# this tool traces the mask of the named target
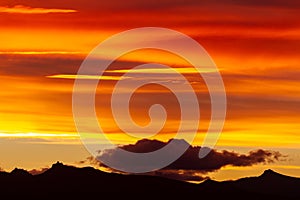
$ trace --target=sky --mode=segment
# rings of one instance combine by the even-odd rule
[[[90,155],[81,142],[73,120],[72,107],[72,93],[75,76],[81,64],[89,52],[97,45],[112,35],[129,29],[143,27],[163,27],[179,31],[191,37],[203,46],[217,65],[224,82],[227,96],[227,113],[224,128],[215,148],[220,151],[233,151],[238,155],[249,155],[258,150],[280,152],[281,158],[241,165],[230,162],[213,171],[209,171],[204,175],[218,180],[235,179],[241,177],[261,174],[264,170],[269,168],[288,175],[300,177],[300,105],[300,68],[299,64],[300,44],[300,2],[295,0],[281,1],[273,0],[235,1],[231,0],[215,1],[178,0],[152,1],[151,2],[134,0],[129,2],[114,0],[106,2],[94,0],[85,1],[81,0],[64,1],[54,0],[47,2],[35,0],[7,0],[0,2],[0,149],[0,168],[10,171],[15,167],[30,169],[36,169],[48,167],[57,160],[74,165],[86,164]],[[138,65],[153,62],[164,64],[177,69],[191,84],[196,93],[201,111],[201,120],[197,136],[191,145],[200,146],[207,130],[211,114],[209,94],[203,80],[184,59],[171,53],[152,49],[147,49],[128,53],[112,63],[98,87],[96,97],[96,108],[98,119],[105,133],[116,144],[134,144],[139,139],[127,136],[116,126],[110,107],[111,93],[117,81],[129,69]],[[178,128],[180,120],[179,104],[172,92],[160,86],[152,84],[139,88],[133,96],[130,106],[132,118],[141,126],[149,124],[148,108],[156,102],[165,106],[168,116],[165,126],[158,135],[150,138],[166,142],[173,137]],[[172,82],[171,72],[161,70],[155,71],[135,71],[149,79],[160,75]],[[135,42],[134,38],[123,43]],[[108,54],[115,49],[107,49]],[[197,169],[192,169],[195,176]],[[174,81],[178,85],[183,83]]]

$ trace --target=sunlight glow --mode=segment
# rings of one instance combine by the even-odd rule
[[[0,13],[11,13],[28,14],[39,14],[56,13],[73,13],[78,11],[71,9],[65,9],[43,8],[34,8],[27,6],[21,5],[17,5],[12,7],[2,6],[0,8]]]
[[[0,133],[0,138],[53,138],[51,137],[58,138],[69,138],[78,137],[78,135],[76,134],[66,134],[60,133],[62,134],[52,133],[34,133],[30,132],[28,133]]]

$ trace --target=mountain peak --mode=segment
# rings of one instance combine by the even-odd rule
[[[268,170],[265,170],[261,176],[275,176],[282,175],[270,169],[266,169]]]
[[[277,173],[271,169],[268,169],[263,172],[265,173]]]
[[[62,162],[57,161],[56,163],[52,164],[52,167],[48,170],[46,171],[57,171],[61,172],[65,171],[68,172],[66,171],[71,171],[78,168],[76,168],[76,167],[63,164]]]
[[[69,166],[65,165],[62,163],[58,161],[56,163],[52,164],[51,168],[50,168],[46,171],[47,173],[57,171],[55,172],[60,171],[66,171],[68,167]]]
[[[23,169],[15,168],[16,169],[12,170],[10,174],[20,176],[31,176],[31,174],[27,171]]]
[[[260,177],[264,179],[276,179],[281,178],[279,179],[290,177],[285,175],[284,175],[274,171],[270,169],[267,170],[266,169]]]
[[[52,164],[52,168],[60,168],[64,166],[64,164],[58,161],[56,163]]]

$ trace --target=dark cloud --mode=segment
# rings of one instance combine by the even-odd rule
[[[155,172],[151,172],[147,174],[153,175],[157,175],[161,176],[175,179],[179,180],[198,181],[204,180],[208,178],[208,177],[204,175],[210,172],[214,172],[226,166],[234,166],[241,167],[250,166],[258,164],[265,164],[274,162],[280,160],[284,157],[280,152],[276,151],[264,150],[260,149],[251,151],[246,154],[241,154],[236,152],[224,150],[223,151],[219,151],[212,149],[208,155],[205,158],[201,159],[198,158],[199,150],[203,147],[195,146],[190,146],[186,152],[177,160],[168,166],[161,170]],[[120,148],[124,149],[131,152],[142,153],[151,152],[159,149],[163,147],[168,144],[171,140],[168,142],[162,142],[157,140],[153,140],[143,139],[134,144],[120,146]],[[100,156],[97,158],[101,159],[103,156],[106,160],[109,156],[111,160],[117,159],[119,157],[114,149],[110,149],[102,151]],[[106,166],[101,163],[97,160],[90,156],[87,160],[81,162],[81,164],[85,163],[89,163],[95,165]],[[178,140],[177,143],[178,144],[185,142],[184,140]]]
[[[100,165],[100,162],[92,156],[90,156],[88,157],[84,160],[76,162],[78,164],[86,164],[97,165],[95,166]]]
[[[40,54],[34,55],[26,55],[14,54],[9,52],[5,53],[0,55],[0,71],[1,75],[20,76],[28,76],[39,77],[43,78],[46,76],[61,74],[77,74],[77,72],[85,58],[85,55],[73,55],[72,53],[63,55],[44,55]],[[133,67],[138,65],[145,64],[145,62],[115,60],[109,67],[110,70],[119,69],[129,69]],[[119,73],[109,72],[105,72],[105,75],[115,76],[120,74]]]
[[[202,181],[209,179],[211,179],[207,176],[204,176],[203,174],[193,170],[179,170],[181,171],[175,170],[160,170],[158,171],[147,173],[147,175],[151,175],[164,177],[166,178],[178,180],[183,181],[193,181],[197,182]]]
[[[36,175],[41,174],[48,170],[50,168],[42,168],[40,169],[33,169],[29,171],[28,172],[33,175]]]
[[[2,75],[23,76],[38,76],[42,77],[55,74],[75,74],[79,68],[84,58],[79,58],[75,56],[69,56],[71,55],[65,56],[49,55],[43,56],[45,55],[22,55],[6,54],[8,55],[2,54],[4,55],[0,55],[0,60],[1,64],[0,67],[0,71]]]
[[[10,20],[10,24],[14,24],[17,26],[23,26],[25,19],[33,24],[40,25],[47,24],[47,26],[56,26],[60,24],[63,28],[68,27],[76,30],[80,27],[85,27],[102,29],[108,27],[115,29],[126,28],[130,28],[142,26],[160,26],[177,28],[189,25],[202,27],[203,23],[207,22],[208,16],[211,16],[210,25],[216,21],[222,21],[227,18],[222,25],[228,26],[228,22],[232,21],[234,22],[239,21],[242,26],[246,24],[250,21],[260,24],[265,27],[270,27],[268,18],[272,21],[291,25],[297,23],[297,12],[294,10],[300,8],[300,3],[297,1],[273,1],[269,0],[261,1],[241,1],[225,0],[221,1],[217,0],[209,1],[187,0],[144,1],[136,0],[125,3],[119,0],[107,1],[103,1],[93,0],[89,1],[79,0],[75,2],[70,0],[63,1],[54,0],[46,4],[42,1],[29,0],[8,2],[0,3],[0,6],[9,6],[22,5],[41,8],[76,9],[79,13],[72,13],[62,17],[62,14],[50,14],[46,19],[42,17],[37,19],[35,16],[29,16],[9,15],[15,20]],[[124,14],[127,17],[120,17]],[[283,13],[284,8],[287,13]],[[7,20],[4,16],[2,20]],[[278,11],[280,8],[280,14]]]
[[[211,150],[209,154],[203,159],[199,159],[198,155],[201,147],[197,146],[190,146],[188,149],[180,158],[170,165],[165,168],[168,169],[175,169],[194,170],[198,170],[204,172],[211,172],[219,169],[223,167],[228,165],[235,166],[251,166],[256,164],[273,162],[279,159],[282,155],[278,152],[259,149],[260,150],[251,151],[247,154],[241,154],[224,150],[223,151]],[[151,152],[161,148],[167,144],[163,142],[155,140],[149,140],[145,139],[139,141],[133,145],[127,145],[120,147],[128,151],[140,153]],[[113,157],[114,153],[110,151],[110,156]],[[183,142],[182,140],[178,143]]]
[[[190,147],[183,156],[166,168],[173,169],[177,169],[198,170],[204,172],[210,172],[218,170],[225,166],[231,165],[232,166],[251,166],[257,164],[264,163],[269,163],[279,159],[282,155],[278,152],[262,150],[261,149],[249,152],[248,154],[241,154],[224,150],[220,152],[213,150],[208,154],[205,158],[201,159],[198,158],[198,153],[201,147]]]
[[[278,7],[287,7],[292,9],[293,8],[299,8],[300,4],[299,1],[295,0],[282,1],[280,0],[248,0],[244,1],[232,0],[225,0],[225,2],[231,2],[237,5],[252,6],[261,6]]]
[[[46,4],[43,2],[36,0],[14,0],[16,1],[4,2],[0,4],[4,6],[23,5],[28,5],[33,7],[60,8],[74,8],[86,10],[92,10],[99,9],[103,10],[107,9],[111,9],[115,10],[120,9],[141,9],[148,10],[168,8],[172,7],[187,6],[193,6],[197,7],[204,6],[214,6],[218,5],[227,6],[237,5],[244,6],[267,7],[277,7],[298,8],[300,5],[299,1],[295,0],[289,0],[285,1],[277,0],[248,0],[244,1],[232,0],[213,0],[209,1],[187,0],[171,0],[157,1],[159,0],[151,1],[145,1],[135,0],[124,3],[124,2],[120,0],[104,1],[92,0],[90,1],[78,0],[75,2],[71,0],[59,1],[61,0],[53,0]]]

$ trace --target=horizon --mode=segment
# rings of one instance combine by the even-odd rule
[[[209,198],[231,197],[231,199],[255,199],[259,198],[266,199],[276,199],[280,198],[291,199],[295,199],[299,197],[299,185],[300,179],[287,176],[278,173],[271,170],[267,170],[258,177],[248,177],[233,181],[228,181],[220,182],[209,179],[207,179],[200,183],[188,183],[183,181],[171,179],[168,177],[153,177],[145,175],[119,174],[105,173],[96,169],[89,167],[80,168],[72,166],[68,166],[58,162],[49,169],[39,174],[33,175],[22,169],[16,169],[9,173],[0,173],[0,178],[5,181],[0,185],[4,190],[3,196],[12,198],[23,196],[33,198],[43,196],[48,199],[52,199],[56,197],[64,198],[79,197],[93,197],[100,192],[106,195],[116,192],[115,196],[121,193],[122,197],[128,195],[132,197],[132,194],[143,194],[148,191],[155,191],[155,197],[158,192],[161,196],[167,194],[169,197],[175,194],[183,194],[187,197],[198,195]],[[19,191],[17,193],[12,191]]]
[[[237,179],[252,176],[257,176],[267,169],[271,169],[279,173],[294,177],[300,177],[300,86],[300,68],[299,64],[300,42],[300,2],[293,0],[283,2],[266,0],[235,2],[227,0],[221,1],[200,2],[195,0],[185,1],[165,1],[160,3],[134,0],[125,4],[119,0],[104,2],[92,0],[38,2],[34,0],[0,2],[0,45],[0,152],[0,169],[8,172],[18,167],[29,171],[48,168],[58,160],[66,164],[79,167],[89,165],[105,171],[114,171],[99,161],[104,158],[117,165],[118,154],[115,148],[99,149],[98,161],[92,156],[84,141],[86,135],[96,141],[98,132],[91,124],[97,121],[108,140],[131,152],[149,152],[165,145],[181,130],[183,134],[178,138],[187,141],[191,146],[181,158],[168,165],[170,170],[162,172],[158,169],[157,173],[172,177],[180,176],[187,181],[209,178],[220,181]],[[218,73],[222,77],[226,94],[227,111],[223,129],[209,156],[199,159],[198,152],[204,143],[206,135],[218,135],[218,126],[222,126],[222,119],[218,118],[213,128],[209,128],[212,114],[212,97],[205,78]],[[88,74],[77,74],[86,58],[102,62],[114,58],[114,53],[129,45],[144,45],[142,40],[157,36],[154,42],[171,46],[178,43],[186,52],[186,57],[164,50],[149,48],[132,51],[117,58],[104,72],[101,79],[92,72]],[[75,81],[89,82],[98,80],[95,97],[95,109],[97,120],[92,120],[87,117],[85,122],[88,132],[83,134],[77,123],[74,102]],[[173,35],[159,35],[155,27],[160,27],[180,32],[201,45],[216,67],[203,65],[198,72],[187,57],[205,57],[205,53],[199,55]],[[139,32],[110,46],[101,54],[88,57],[98,44],[108,40],[117,34],[143,27],[152,27],[151,32]],[[114,113],[124,107],[121,97],[128,95],[134,84],[144,81],[153,82],[135,89],[128,105],[129,112]],[[171,88],[176,88],[188,103],[186,118],[182,120],[181,102]],[[161,104],[165,109],[166,116],[151,114],[150,109],[153,104]],[[132,117],[135,125],[126,129],[118,126],[122,123],[128,125],[128,116]],[[85,84],[77,94],[84,94],[90,92],[90,88]],[[117,85],[119,90],[116,102],[112,104],[112,98]],[[158,63],[147,69],[135,68],[150,63]],[[195,111],[200,112],[200,117],[196,123],[192,116]],[[199,107],[192,107],[192,99],[195,95]],[[216,85],[212,85],[217,95],[221,93]],[[180,80],[176,74],[180,74],[186,80]],[[196,127],[196,137],[190,141]],[[172,147],[175,153],[181,149]],[[143,144],[136,142],[146,139]],[[164,67],[169,65],[173,70]]]
[[[123,172],[109,171],[104,171],[98,168],[93,167],[92,165],[86,166],[81,166],[69,165],[62,163],[64,162],[57,161],[50,166],[52,167],[46,168],[45,168],[41,171],[35,170],[37,169],[28,170],[21,168],[19,168],[17,167],[10,171],[1,171],[0,169],[0,172],[11,173],[12,173],[15,171],[25,171],[33,176],[39,175],[44,173],[50,169],[57,166],[74,167],[80,169],[92,168],[95,170],[100,171],[106,173],[110,173],[115,174],[113,173],[124,175],[130,175],[132,174],[121,173]],[[257,176],[251,176],[239,178],[241,179],[245,178],[254,177],[259,177],[267,173],[271,174],[270,173],[282,175],[287,177],[296,178],[300,178],[298,177],[294,177],[279,173],[271,169],[267,169],[263,171],[263,173]],[[210,180],[217,181],[212,179],[208,178],[201,181],[186,181],[178,179],[174,179],[175,180],[184,182],[195,183],[201,183],[207,180]],[[153,176],[165,178],[169,179],[173,179],[171,178],[165,177],[159,175],[149,174],[145,173],[147,174],[140,174],[143,176]],[[224,182],[229,181],[235,181],[240,179],[229,179],[231,180],[224,180]]]

